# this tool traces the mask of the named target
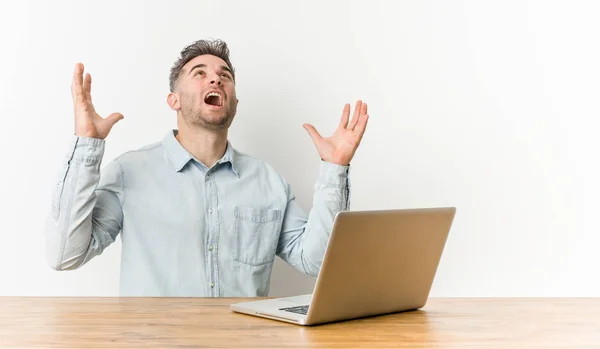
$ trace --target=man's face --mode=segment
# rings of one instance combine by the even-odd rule
[[[236,113],[238,101],[236,97],[235,87],[232,74],[224,60],[212,55],[202,55],[193,59],[183,67],[175,93],[179,94],[181,113],[185,121],[190,125],[211,129],[223,129],[229,127]]]

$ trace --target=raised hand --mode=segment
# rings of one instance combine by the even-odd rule
[[[124,118],[121,113],[113,113],[104,119],[96,112],[92,102],[91,93],[91,75],[87,73],[84,80],[83,75],[84,67],[82,63],[76,63],[73,75],[73,79],[71,88],[74,106],[75,126],[75,135],[84,137],[105,139],[116,122]]]
[[[312,139],[322,160],[345,166],[349,164],[357,149],[364,134],[369,117],[367,113],[367,104],[359,100],[356,104],[352,120],[349,120],[350,110],[350,104],[345,104],[339,125],[332,136],[324,139],[315,128],[309,124],[302,125],[307,131]]]

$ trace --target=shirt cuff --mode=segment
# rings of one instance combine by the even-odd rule
[[[324,187],[337,187],[341,188],[349,186],[349,177],[350,165],[344,166],[325,161],[321,162],[320,170],[317,182],[319,186]]]
[[[105,139],[85,137],[73,135],[70,144],[69,154],[69,158],[72,159],[82,161],[89,163],[98,162],[102,159],[105,149]]]

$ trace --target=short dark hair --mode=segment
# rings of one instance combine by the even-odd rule
[[[198,40],[187,46],[181,51],[181,55],[174,64],[170,72],[169,83],[170,91],[173,92],[177,81],[180,75],[184,65],[196,57],[207,54],[213,55],[224,60],[230,69],[234,82],[235,80],[235,71],[231,63],[229,56],[229,49],[227,45],[224,41],[219,39],[215,40]]]

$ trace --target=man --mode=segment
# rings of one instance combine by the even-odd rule
[[[225,42],[200,40],[184,48],[171,70],[168,104],[177,113],[177,130],[170,130],[162,141],[120,155],[100,171],[106,138],[114,124],[123,118],[122,114],[114,113],[105,118],[97,114],[92,103],[90,74],[83,75],[84,65],[77,64],[73,75],[72,90],[75,119],[75,133],[53,195],[51,216],[46,233],[48,264],[57,271],[77,269],[104,251],[121,233],[122,249],[120,292],[122,296],[264,296],[268,294],[274,258],[278,256],[301,272],[314,277],[318,274],[335,216],[340,211],[349,209],[349,164],[363,136],[368,119],[367,106],[359,101],[350,121],[350,104],[344,107],[339,127],[331,137],[323,138],[312,125],[304,124],[321,158],[321,168],[315,188],[313,206],[308,215],[300,208],[288,183],[269,164],[234,149],[228,139],[228,130],[236,113],[238,102],[235,89],[235,72],[229,58],[229,50]]]

